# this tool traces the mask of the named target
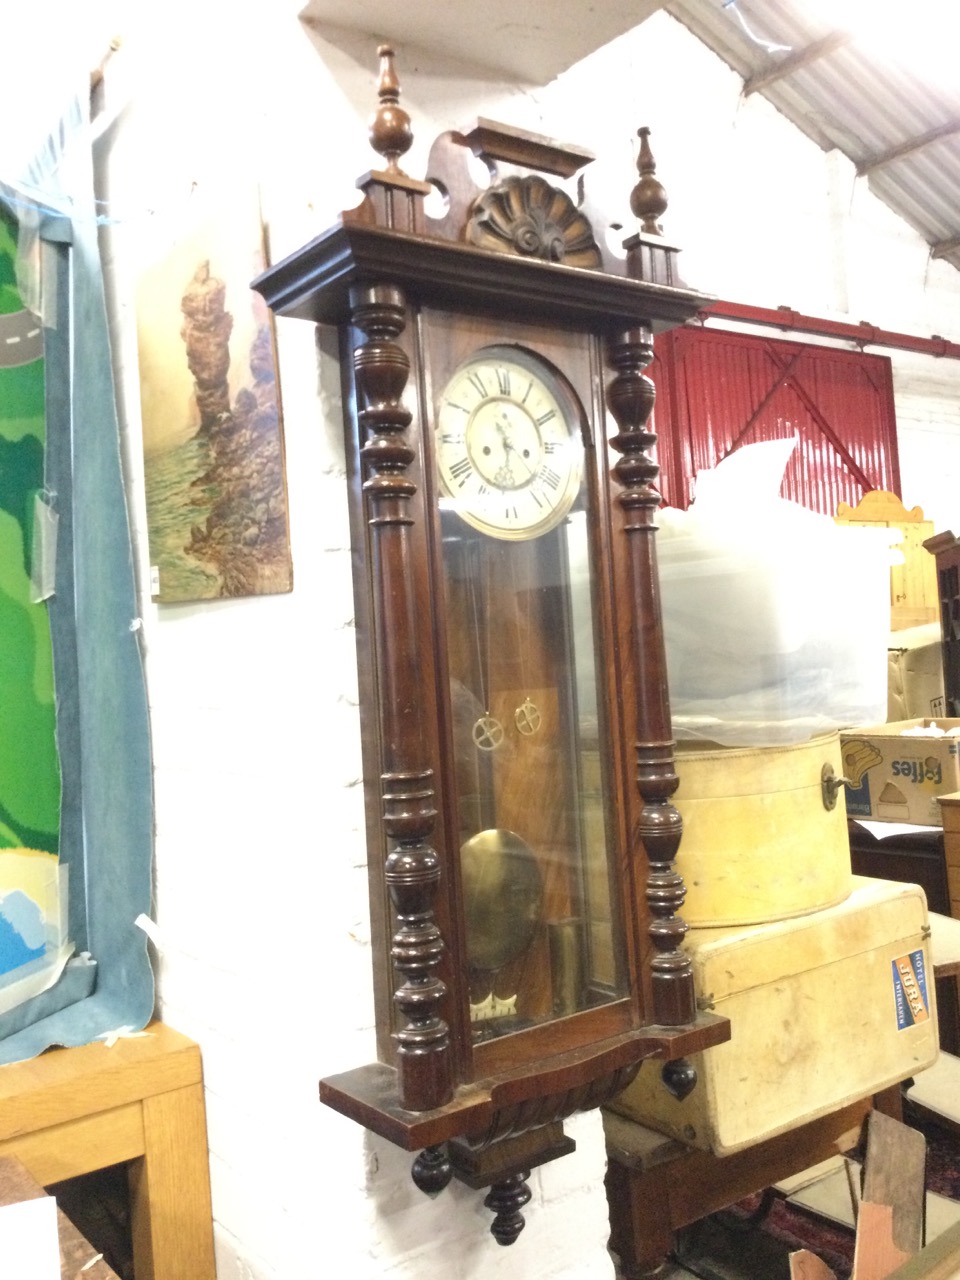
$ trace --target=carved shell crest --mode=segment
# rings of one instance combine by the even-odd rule
[[[580,267],[597,268],[601,266],[601,255],[590,224],[566,193],[552,186],[539,176],[517,177],[512,175],[488,190],[473,203],[465,234],[468,242],[481,248]]]

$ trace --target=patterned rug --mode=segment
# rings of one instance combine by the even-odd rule
[[[855,1239],[853,1230],[827,1220],[777,1196],[757,1194],[679,1234],[676,1260],[687,1270],[704,1280],[789,1280],[789,1253],[804,1248],[818,1255],[834,1271],[839,1280],[848,1280],[852,1269]],[[960,1136],[932,1122],[907,1115],[905,1121],[924,1133],[927,1143],[927,1190],[960,1201]]]

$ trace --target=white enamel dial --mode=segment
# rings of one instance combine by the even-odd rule
[[[558,381],[543,364],[518,349],[488,348],[459,368],[441,394],[437,414],[436,447],[440,483],[449,503],[468,524],[490,535],[507,539],[534,538],[556,526],[568,513],[579,490],[584,452],[578,419]]]

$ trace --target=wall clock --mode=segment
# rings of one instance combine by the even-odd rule
[[[604,1102],[628,1083],[646,1057],[662,1059],[667,1086],[682,1092],[696,1083],[684,1057],[729,1037],[726,1020],[697,1012],[680,911],[685,887],[674,861],[680,839],[654,548],[653,385],[645,375],[655,329],[682,323],[706,301],[677,280],[675,256],[655,225],[665,206],[644,130],[632,207],[644,226],[626,241],[627,261],[610,264],[585,214],[561,185],[591,158],[582,151],[484,120],[434,143],[426,182],[405,175],[398,165],[411,140],[390,50],[384,48],[371,142],[386,165],[360,179],[363,201],[323,234],[261,276],[254,285],[278,314],[339,326],[350,482],[378,1032],[378,1061],[321,1081],[321,1100],[412,1153],[415,1182],[433,1193],[453,1176],[488,1193],[497,1241],[510,1244],[521,1230],[530,1168],[571,1151],[563,1118]],[[473,187],[466,162],[472,150],[492,173],[486,190]],[[431,220],[423,202],[436,189],[445,196],[446,214]]]

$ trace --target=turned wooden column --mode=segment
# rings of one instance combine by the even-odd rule
[[[649,933],[654,950],[651,966],[654,1023],[676,1027],[696,1021],[696,1011],[691,964],[680,948],[687,928],[678,914],[685,897],[685,883],[673,865],[682,832],[682,819],[670,800],[677,787],[668,696],[655,543],[655,516],[661,498],[654,484],[659,468],[648,455],[657,437],[647,426],[655,398],[655,387],[644,371],[654,355],[650,328],[640,327],[622,333],[608,343],[608,362],[617,373],[607,389],[607,404],[620,430],[610,443],[621,455],[613,468],[622,488],[617,499],[622,510],[631,592],[633,657],[636,680],[636,780],[642,803],[638,834],[649,863],[645,894],[651,914]]]
[[[406,1021],[396,1033],[399,1104],[411,1112],[439,1107],[452,1098],[450,1041],[447,1024],[441,1015],[446,989],[438,974],[445,945],[433,916],[440,876],[440,860],[431,844],[436,816],[433,770],[428,763],[418,686],[417,614],[420,608],[410,567],[411,500],[417,491],[408,471],[415,455],[405,435],[412,417],[401,401],[409,373],[409,358],[395,340],[406,326],[406,302],[400,289],[386,285],[357,285],[350,292],[351,320],[364,336],[353,355],[362,456],[367,475],[364,483],[373,587],[373,626],[379,685],[382,817],[388,848],[384,878],[398,919],[390,956],[404,981],[394,995],[395,1006]]]

